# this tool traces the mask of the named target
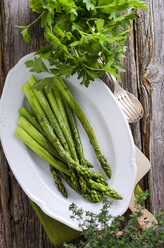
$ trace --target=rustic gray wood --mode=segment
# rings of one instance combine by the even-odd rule
[[[163,14],[164,6],[164,0],[155,1],[151,0],[152,1],[146,1],[149,9],[148,13],[139,10],[137,14],[138,16],[137,20],[133,23],[133,29],[129,36],[127,43],[128,48],[124,65],[126,72],[121,74],[123,87],[131,92],[138,97],[143,105],[145,113],[143,118],[139,123],[131,125],[131,127],[135,143],[144,153],[149,158],[152,165],[151,171],[148,174],[140,183],[144,189],[149,189],[150,195],[146,205],[148,209],[155,213],[156,213],[162,208],[164,208],[164,195],[163,191],[164,185],[164,125],[163,127],[164,119],[164,66],[163,68],[164,60],[164,34],[163,36],[164,20]]]
[[[54,247],[49,241],[25,194],[20,187],[8,166],[4,155],[1,148],[0,161],[0,211],[0,247],[5,248],[39,248],[43,247],[50,248]],[[36,17],[29,8],[29,0],[20,1],[8,0],[1,0],[0,13],[0,84],[0,89],[2,90],[5,78],[7,73],[17,62],[24,55],[38,49],[42,40],[42,36],[40,32],[39,23],[30,29],[33,36],[33,42],[29,45],[24,42],[20,34],[20,30],[14,26],[19,25],[26,25]]]
[[[161,209],[159,208],[164,208],[164,155],[164,96],[164,46],[163,39],[164,19],[163,15],[164,5],[164,0],[146,1],[149,8],[148,12],[144,14],[142,11],[138,11],[138,19],[136,23],[136,60],[137,68],[138,86],[140,94],[140,98],[145,108],[145,115],[141,122],[142,147],[144,152],[151,162],[152,168],[148,176],[148,183],[150,194],[150,209],[155,213]]]
[[[152,166],[150,173],[144,179],[141,184],[144,189],[149,189],[150,195],[147,206],[154,214],[164,207],[164,123],[164,49],[164,17],[163,13],[164,9],[164,0],[146,0],[149,10],[148,12],[138,11],[138,19],[133,23],[131,32],[127,41],[128,48],[124,65],[126,72],[121,74],[123,86],[138,97],[144,106],[145,114],[142,120],[135,124],[131,125],[135,143],[145,154],[150,159]],[[9,168],[1,147],[0,154],[0,247],[5,248],[50,248],[54,247],[50,243],[33,210],[30,205],[26,196],[18,184],[14,176]],[[34,39],[30,45],[24,42],[20,34],[20,30],[15,28],[15,25],[27,25],[35,16],[28,7],[30,0],[19,1],[9,0],[0,0],[0,92],[2,92],[5,79],[7,73],[16,63],[22,56],[39,48],[42,38],[40,31],[39,23],[30,29]]]

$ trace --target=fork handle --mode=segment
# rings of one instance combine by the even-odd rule
[[[114,85],[114,94],[116,97],[118,93],[119,94],[122,90],[123,92],[123,89],[119,84],[117,80],[113,75],[109,74],[108,75],[108,76],[112,81]]]

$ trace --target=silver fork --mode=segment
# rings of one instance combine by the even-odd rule
[[[144,113],[144,111],[142,105],[136,97],[127,91],[122,88],[119,84],[116,78],[111,75],[109,75],[110,78],[114,84],[114,94],[116,98],[117,98],[120,105],[120,106],[125,114],[127,118],[129,123],[133,123],[139,121],[137,120],[141,119]]]

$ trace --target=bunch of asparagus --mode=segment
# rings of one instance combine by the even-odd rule
[[[111,178],[111,169],[105,158],[101,152],[96,138],[92,128],[86,117],[66,86],[63,80],[57,76],[54,78],[55,86],[50,90],[45,89],[43,90],[37,90],[34,86],[37,81],[32,75],[28,83],[23,84],[22,89],[30,105],[32,112],[31,114],[24,106],[19,111],[21,116],[18,122],[18,126],[15,132],[16,136],[19,138],[36,153],[50,164],[50,170],[54,178],[54,180],[59,190],[64,195],[62,196],[67,197],[67,193],[62,180],[64,179],[68,184],[72,188],[90,202],[98,202],[102,200],[102,196],[103,194],[116,199],[123,199],[115,190],[109,188],[107,183],[102,175],[97,173],[90,168],[94,166],[87,161],[84,155],[83,148],[80,137],[75,118],[74,113],[77,115],[87,133],[91,143],[95,151],[97,158],[108,177]]]

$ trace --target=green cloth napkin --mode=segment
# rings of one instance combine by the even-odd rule
[[[55,247],[61,246],[64,242],[68,243],[69,242],[80,236],[81,232],[75,230],[69,227],[50,217],[43,212],[38,205],[34,203],[30,198],[29,200],[42,225],[48,236],[50,240]]]

